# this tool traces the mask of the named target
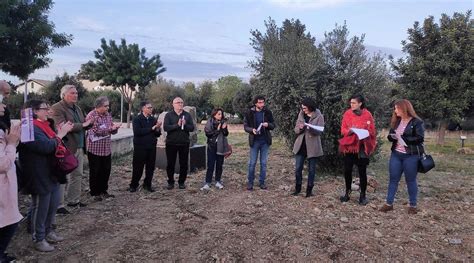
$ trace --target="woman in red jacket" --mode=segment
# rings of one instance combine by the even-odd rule
[[[361,95],[353,95],[350,99],[350,108],[343,115],[341,126],[341,133],[343,137],[339,141],[339,150],[344,156],[344,173],[346,190],[344,195],[340,197],[341,202],[346,202],[350,200],[352,180],[352,170],[354,163],[358,167],[360,182],[360,192],[359,204],[365,205],[369,202],[366,197],[367,179],[366,169],[369,162],[369,157],[374,151],[376,147],[376,132],[374,120],[371,113],[365,108],[365,98]]]

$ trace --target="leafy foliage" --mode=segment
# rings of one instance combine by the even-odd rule
[[[56,76],[52,83],[48,86],[42,89],[41,97],[52,105],[53,104],[61,100],[60,96],[60,92],[61,88],[65,85],[70,84],[75,86],[78,92],[78,99],[80,100],[86,95],[87,91],[84,87],[81,81],[78,80],[75,76],[65,73],[61,76]]]
[[[408,39],[402,42],[403,50],[408,56],[397,61],[391,60],[393,68],[397,74],[397,81],[404,87],[404,95],[413,102],[415,108],[419,114],[425,118],[440,122],[441,129],[438,143],[444,143],[444,131],[449,120],[459,122],[473,104],[474,93],[473,89],[474,83],[474,22],[471,18],[471,10],[464,13],[456,13],[451,17],[442,13],[439,23],[436,23],[433,16],[426,18],[422,24],[415,22],[412,28],[408,29]]]
[[[215,84],[215,89],[213,92],[211,99],[212,104],[216,107],[220,107],[226,112],[231,114],[235,114],[232,104],[233,99],[238,91],[242,88],[243,84],[242,80],[235,76],[226,76],[218,79]]]
[[[94,55],[97,61],[95,62],[91,61],[81,66],[80,76],[91,81],[100,81],[101,85],[112,86],[120,91],[123,95],[129,106],[127,117],[127,126],[129,126],[130,118],[134,96],[133,95],[136,90],[141,88],[145,89],[158,75],[166,70],[161,62],[159,54],[150,58],[146,57],[146,52],[145,48],[139,49],[138,44],[127,44],[125,39],[121,39],[120,45],[117,45],[114,40],[110,40],[108,44],[105,39],[101,39],[101,48],[94,51]]]
[[[72,35],[56,32],[54,24],[48,20],[48,13],[53,4],[52,0],[31,1],[15,0],[4,0],[0,2],[0,69],[5,72],[24,80],[37,69],[46,67],[51,61],[47,56],[56,48],[67,46],[71,43]]]
[[[383,56],[377,54],[371,57],[367,55],[363,42],[365,36],[349,38],[349,32],[346,25],[338,26],[332,31],[325,34],[325,38],[319,46],[315,46],[315,40],[299,20],[285,20],[281,29],[271,19],[265,23],[267,30],[265,34],[252,30],[252,45],[259,56],[256,61],[251,62],[250,66],[256,71],[256,92],[266,95],[271,105],[278,128],[277,132],[284,137],[289,146],[293,144],[295,137],[293,129],[300,107],[300,103],[303,97],[313,97],[325,118],[325,131],[322,137],[323,149],[325,154],[318,162],[323,169],[333,170],[341,167],[341,159],[338,153],[338,140],[340,136],[340,125],[343,112],[348,108],[347,100],[352,94],[357,93],[363,94],[368,100],[367,107],[373,112],[377,122],[379,117],[386,115],[392,90],[390,79]],[[384,124],[376,123],[379,127]]]

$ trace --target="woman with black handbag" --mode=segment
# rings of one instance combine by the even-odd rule
[[[63,123],[59,124],[57,133],[50,127],[50,123],[48,122],[49,108],[45,102],[40,100],[30,100],[25,104],[25,108],[31,108],[33,114],[34,136],[34,141],[21,143],[19,147],[19,159],[23,169],[23,175],[25,179],[25,185],[23,192],[32,196],[31,213],[31,228],[33,236],[34,246],[38,251],[47,252],[53,251],[54,247],[49,242],[55,243],[64,240],[52,230],[52,225],[59,202],[59,184],[58,179],[53,173],[53,164],[55,161],[55,154],[58,144],[58,138],[62,139],[73,127],[72,123]]]
[[[394,109],[391,120],[391,128],[387,139],[392,143],[392,151],[389,163],[389,180],[388,191],[385,205],[379,211],[386,212],[393,210],[393,204],[402,172],[405,176],[409,197],[409,203],[408,214],[417,214],[417,196],[418,190],[417,179],[419,156],[424,153],[423,143],[424,141],[424,123],[417,115],[410,101],[403,99],[395,102]]]

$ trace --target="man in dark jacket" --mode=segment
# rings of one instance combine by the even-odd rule
[[[133,132],[134,136],[133,140],[134,148],[133,157],[132,180],[129,187],[129,192],[136,192],[139,185],[139,182],[142,176],[144,165],[145,167],[145,177],[143,185],[143,189],[151,192],[155,191],[152,185],[152,181],[155,168],[157,139],[161,134],[161,122],[159,122],[152,116],[153,106],[148,102],[141,102],[141,112],[133,121]]]
[[[253,101],[254,105],[246,114],[244,118],[244,128],[247,133],[249,133],[250,157],[248,165],[248,179],[247,190],[253,190],[253,187],[255,175],[255,168],[259,151],[260,153],[260,168],[259,187],[262,189],[268,189],[265,183],[266,173],[266,168],[269,148],[272,143],[272,139],[271,132],[275,127],[273,116],[271,111],[265,107],[265,98],[258,94]]]
[[[164,131],[167,132],[166,143],[167,168],[168,182],[167,190],[170,190],[174,188],[174,174],[177,154],[179,157],[180,172],[178,181],[179,189],[185,189],[185,182],[187,175],[188,168],[189,148],[190,143],[189,134],[190,132],[194,131],[194,124],[191,115],[183,110],[184,106],[183,98],[177,97],[172,101],[173,110],[166,114],[164,120]]]

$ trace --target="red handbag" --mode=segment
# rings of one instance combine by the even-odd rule
[[[60,182],[64,181],[66,175],[70,173],[75,170],[78,166],[79,164],[78,160],[75,156],[75,155],[70,152],[64,144],[63,141],[58,138],[57,137],[58,143],[57,148],[56,148],[54,164],[53,164],[55,169],[54,170],[55,174],[57,175]]]

